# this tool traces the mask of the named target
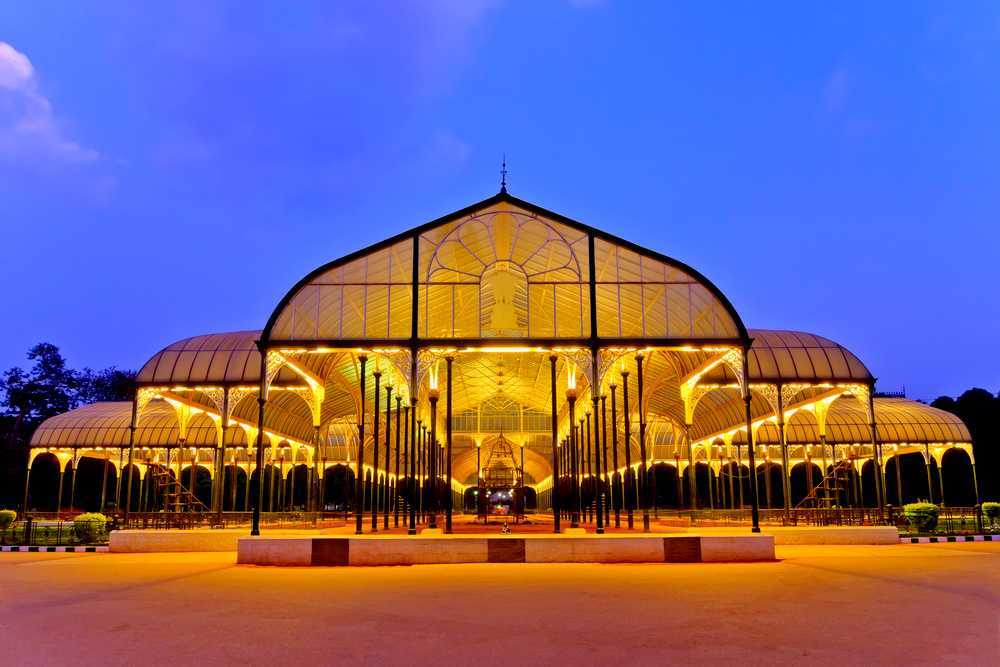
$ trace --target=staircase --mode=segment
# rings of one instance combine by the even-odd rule
[[[201,502],[192,491],[183,486],[165,467],[159,464],[149,464],[149,472],[152,476],[156,496],[162,498],[164,504],[163,509],[167,512],[207,512],[209,508]]]
[[[851,460],[841,460],[834,465],[826,476],[817,484],[808,493],[794,508],[798,509],[806,507],[825,508],[830,508],[839,503],[841,498],[846,496],[850,491],[852,464]]]

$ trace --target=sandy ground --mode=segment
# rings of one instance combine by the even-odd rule
[[[289,569],[236,566],[234,554],[0,554],[0,637],[4,661],[11,664],[277,664],[330,663],[519,665],[524,664],[662,664],[666,662],[747,664],[808,663],[998,664],[1000,652],[1000,543],[778,548],[779,562],[755,564],[630,565],[538,564]]]

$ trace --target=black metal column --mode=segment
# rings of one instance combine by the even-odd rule
[[[383,529],[389,529],[390,499],[390,481],[389,477],[390,463],[391,427],[391,402],[392,386],[387,384],[385,388],[386,394],[385,423],[385,472],[381,495],[382,501],[383,523]],[[398,467],[398,457],[397,459],[397,469]]]
[[[571,520],[571,527],[575,528],[579,527],[580,515],[580,501],[577,458],[575,454],[576,437],[575,414],[575,409],[576,397],[575,392],[568,392],[567,398],[569,406],[569,415],[570,437],[569,453],[571,458],[571,491],[573,496]]]
[[[366,368],[367,358],[364,354],[359,359],[360,368],[359,377],[360,399],[360,416],[358,424],[358,446],[356,466],[355,514],[356,534],[363,534],[364,488],[364,441],[366,406]]]
[[[636,354],[637,372],[637,398],[639,410],[639,436],[640,458],[641,458],[639,479],[640,499],[643,515],[643,532],[650,532],[650,524],[649,507],[650,503],[649,492],[649,486],[647,478],[647,464],[645,434],[646,426],[645,421],[643,371],[643,354]]]
[[[631,467],[631,445],[630,441],[631,429],[629,407],[628,380],[629,372],[623,368],[621,375],[622,379],[623,401],[624,435],[624,444],[625,462],[623,504],[625,505],[628,529],[634,529],[633,503],[635,496],[634,479]]]
[[[603,534],[605,530],[604,526],[603,491],[601,487],[601,479],[599,474],[592,476],[595,490],[596,514],[597,523],[595,531],[599,534]],[[593,428],[593,432],[594,452],[596,456],[596,468],[600,468],[599,435],[599,430],[598,426],[599,418],[599,408],[600,398],[596,393],[595,389],[592,387],[593,399],[593,413],[594,417]]]
[[[606,525],[610,525],[610,509],[612,502],[611,493],[612,495],[611,477],[609,473],[608,462],[607,423],[606,395],[600,395],[601,411],[601,439],[603,454],[603,463],[602,467],[604,486],[606,490],[607,496],[604,503],[605,513],[604,521]]]
[[[399,527],[400,509],[400,455],[401,433],[401,403],[402,399],[401,395],[396,395],[396,423],[395,462],[394,469],[395,481],[393,487],[393,501],[394,527]]]
[[[753,434],[751,402],[752,398],[749,383],[749,374],[748,361],[749,345],[743,349],[742,360],[742,371],[745,387],[744,394],[746,429],[746,435],[750,473],[752,532],[760,533],[759,520],[759,496],[756,478],[756,467]]]
[[[560,501],[558,488],[560,476],[560,455],[558,443],[557,382],[556,354],[549,355],[550,367],[551,391],[551,427],[552,461],[553,470],[552,477],[552,493],[553,533],[560,533]],[[478,469],[478,457],[477,459],[477,471]]]
[[[609,386],[611,393],[612,438],[612,454],[613,458],[612,463],[613,467],[611,485],[612,490],[611,492],[612,504],[614,508],[614,516],[615,527],[619,528],[621,524],[621,505],[624,498],[624,491],[622,487],[623,476],[618,473],[619,464],[618,457],[618,432],[616,398],[617,390],[617,386],[613,381]],[[618,482],[614,481],[614,475],[618,475]]]
[[[453,404],[452,379],[452,370],[453,358],[449,356],[446,360],[446,388],[447,392],[446,399],[446,470],[445,481],[447,486],[446,499],[446,515],[445,532],[450,534],[452,530],[453,508],[453,496],[451,487],[452,473],[452,433],[453,429],[452,420]]]

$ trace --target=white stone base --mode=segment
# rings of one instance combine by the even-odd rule
[[[774,537],[769,535],[704,535],[700,536],[628,535],[591,535],[578,536],[548,535],[509,535],[493,536],[459,535],[405,536],[394,535],[271,537],[266,536],[242,537],[238,540],[237,562],[241,564],[291,566],[357,566],[480,563],[591,563],[746,562],[775,560]]]
[[[110,533],[109,547],[111,552],[126,553],[167,552],[213,552],[236,551],[238,539],[246,535],[246,529],[209,529],[165,530],[117,530]]]
[[[775,544],[780,546],[789,545],[883,545],[899,543],[899,533],[897,528],[892,526],[866,526],[862,527],[840,526],[828,526],[824,527],[802,527],[762,528],[762,533],[774,536]]]

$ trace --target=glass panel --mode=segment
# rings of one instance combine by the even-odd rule
[[[532,337],[553,337],[555,333],[554,287],[550,285],[529,285],[529,332]]]
[[[346,285],[343,289],[342,328],[341,338],[360,338],[364,336],[365,309],[365,285]]]

